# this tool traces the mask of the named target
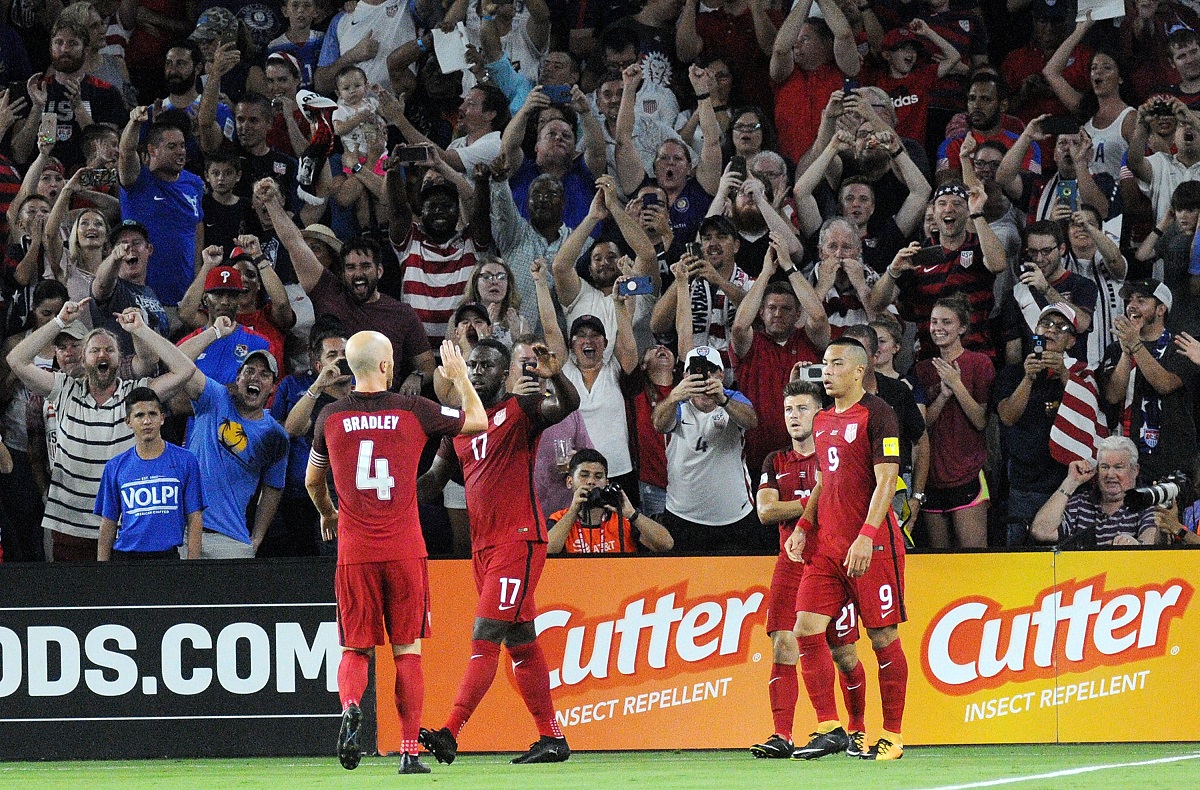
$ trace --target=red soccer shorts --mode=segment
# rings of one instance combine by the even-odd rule
[[[793,561],[781,552],[777,559],[771,582],[766,629],[768,634],[777,631],[790,631],[794,628],[798,606],[797,593],[807,565]],[[859,639],[856,610],[852,602],[847,602],[829,624],[826,634],[827,643],[832,647],[852,644]]]
[[[546,560],[546,543],[519,541],[489,547],[473,552],[474,577],[479,595],[476,617],[517,623],[531,621],[536,617],[535,590]]]
[[[381,562],[338,565],[335,574],[335,587],[340,644],[345,647],[362,648],[385,644],[407,645],[431,636],[430,602],[427,563],[425,557]]]
[[[860,620],[869,629],[898,625],[907,619],[903,599],[903,583],[904,555],[895,556],[885,550],[876,550],[865,575],[857,579],[850,579],[840,561],[818,554],[807,563],[808,569],[797,590],[796,610],[816,613],[840,619],[839,614],[846,601],[855,602]]]

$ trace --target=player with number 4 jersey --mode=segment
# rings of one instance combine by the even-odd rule
[[[502,643],[508,650],[519,692],[539,729],[539,740],[512,762],[518,764],[563,762],[571,752],[558,726],[549,689],[548,668],[534,629],[536,587],[546,559],[547,524],[535,494],[533,472],[541,432],[579,407],[579,394],[561,371],[561,364],[543,343],[533,344],[538,366],[527,373],[514,371],[509,349],[500,342],[484,338],[473,348],[467,362],[470,378],[487,409],[487,429],[474,438],[458,437],[453,442],[463,474],[472,543],[474,574],[479,597],[472,637],[471,658],[445,726],[438,730],[421,729],[421,741],[440,762],[451,763],[456,757],[459,734],[494,680]],[[511,373],[516,380],[513,394],[505,387]]]
[[[362,756],[359,735],[362,719],[360,703],[368,682],[369,654],[375,646],[391,642],[396,672],[395,697],[402,730],[401,774],[429,773],[429,768],[418,760],[420,719],[424,690],[420,653],[422,639],[429,636],[429,591],[426,561],[427,553],[419,522],[416,498],[417,462],[428,437],[482,431],[486,425],[485,410],[469,379],[462,355],[452,343],[443,344],[443,375],[454,383],[463,409],[446,407],[423,398],[390,392],[393,369],[392,346],[384,334],[360,331],[346,342],[346,357],[356,381],[353,393],[325,407],[315,421],[314,440],[304,482],[320,515],[324,538],[339,537],[335,586],[339,634],[343,652],[337,675],[343,712],[337,747],[340,762],[346,769],[356,768]],[[331,468],[340,501],[337,509],[330,500],[326,469]]]
[[[848,599],[855,603],[879,662],[879,683],[883,714],[883,733],[863,758],[880,760],[898,759],[904,754],[900,735],[907,681],[907,663],[896,628],[905,618],[903,591],[904,541],[891,506],[899,467],[899,432],[897,416],[884,400],[864,392],[863,381],[870,364],[867,352],[859,341],[842,337],[826,347],[823,385],[835,404],[813,418],[813,433],[820,474],[818,483],[784,548],[793,559],[800,559],[811,536],[818,544],[798,589],[795,631],[804,685],[818,717],[817,729],[808,745],[797,750],[797,757],[813,758],[847,750],[848,735],[839,722],[832,688],[834,665],[825,637],[825,628]]]

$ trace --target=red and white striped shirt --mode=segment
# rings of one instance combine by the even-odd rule
[[[471,272],[477,261],[477,251],[472,239],[458,233],[444,244],[438,244],[429,239],[415,221],[408,236],[401,245],[392,245],[403,270],[401,301],[412,307],[434,347],[446,336],[448,322],[457,306],[461,303]]]

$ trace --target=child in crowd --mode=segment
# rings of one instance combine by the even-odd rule
[[[340,71],[336,78],[338,106],[332,117],[334,131],[341,139],[343,147],[343,172],[352,172],[354,164],[366,162],[367,150],[386,134],[378,110],[378,100],[373,96],[369,95],[365,72],[357,66],[348,66]]]
[[[202,201],[206,245],[210,244],[222,246],[227,254],[233,249],[235,237],[247,231],[247,222],[250,215],[250,202],[232,192],[243,176],[241,158],[235,153],[219,149],[207,158],[203,175],[207,189]]]

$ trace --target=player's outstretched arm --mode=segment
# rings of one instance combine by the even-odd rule
[[[463,355],[455,343],[447,339],[443,341],[441,349],[442,364],[440,370],[442,376],[453,382],[460,397],[465,418],[461,434],[475,434],[485,431],[488,423],[487,415],[480,398],[469,379]]]
[[[306,468],[305,479],[305,487],[321,519],[321,532],[323,540],[332,540],[337,534],[338,512],[331,499],[326,478],[327,466],[314,465],[311,458]]]
[[[535,343],[532,348],[538,360],[538,365],[532,372],[540,378],[544,378],[550,386],[551,394],[547,397],[543,398],[539,407],[542,418],[552,425],[564,419],[572,412],[579,408],[580,398],[576,388],[562,372],[562,362],[552,353],[547,345],[540,343]]]

